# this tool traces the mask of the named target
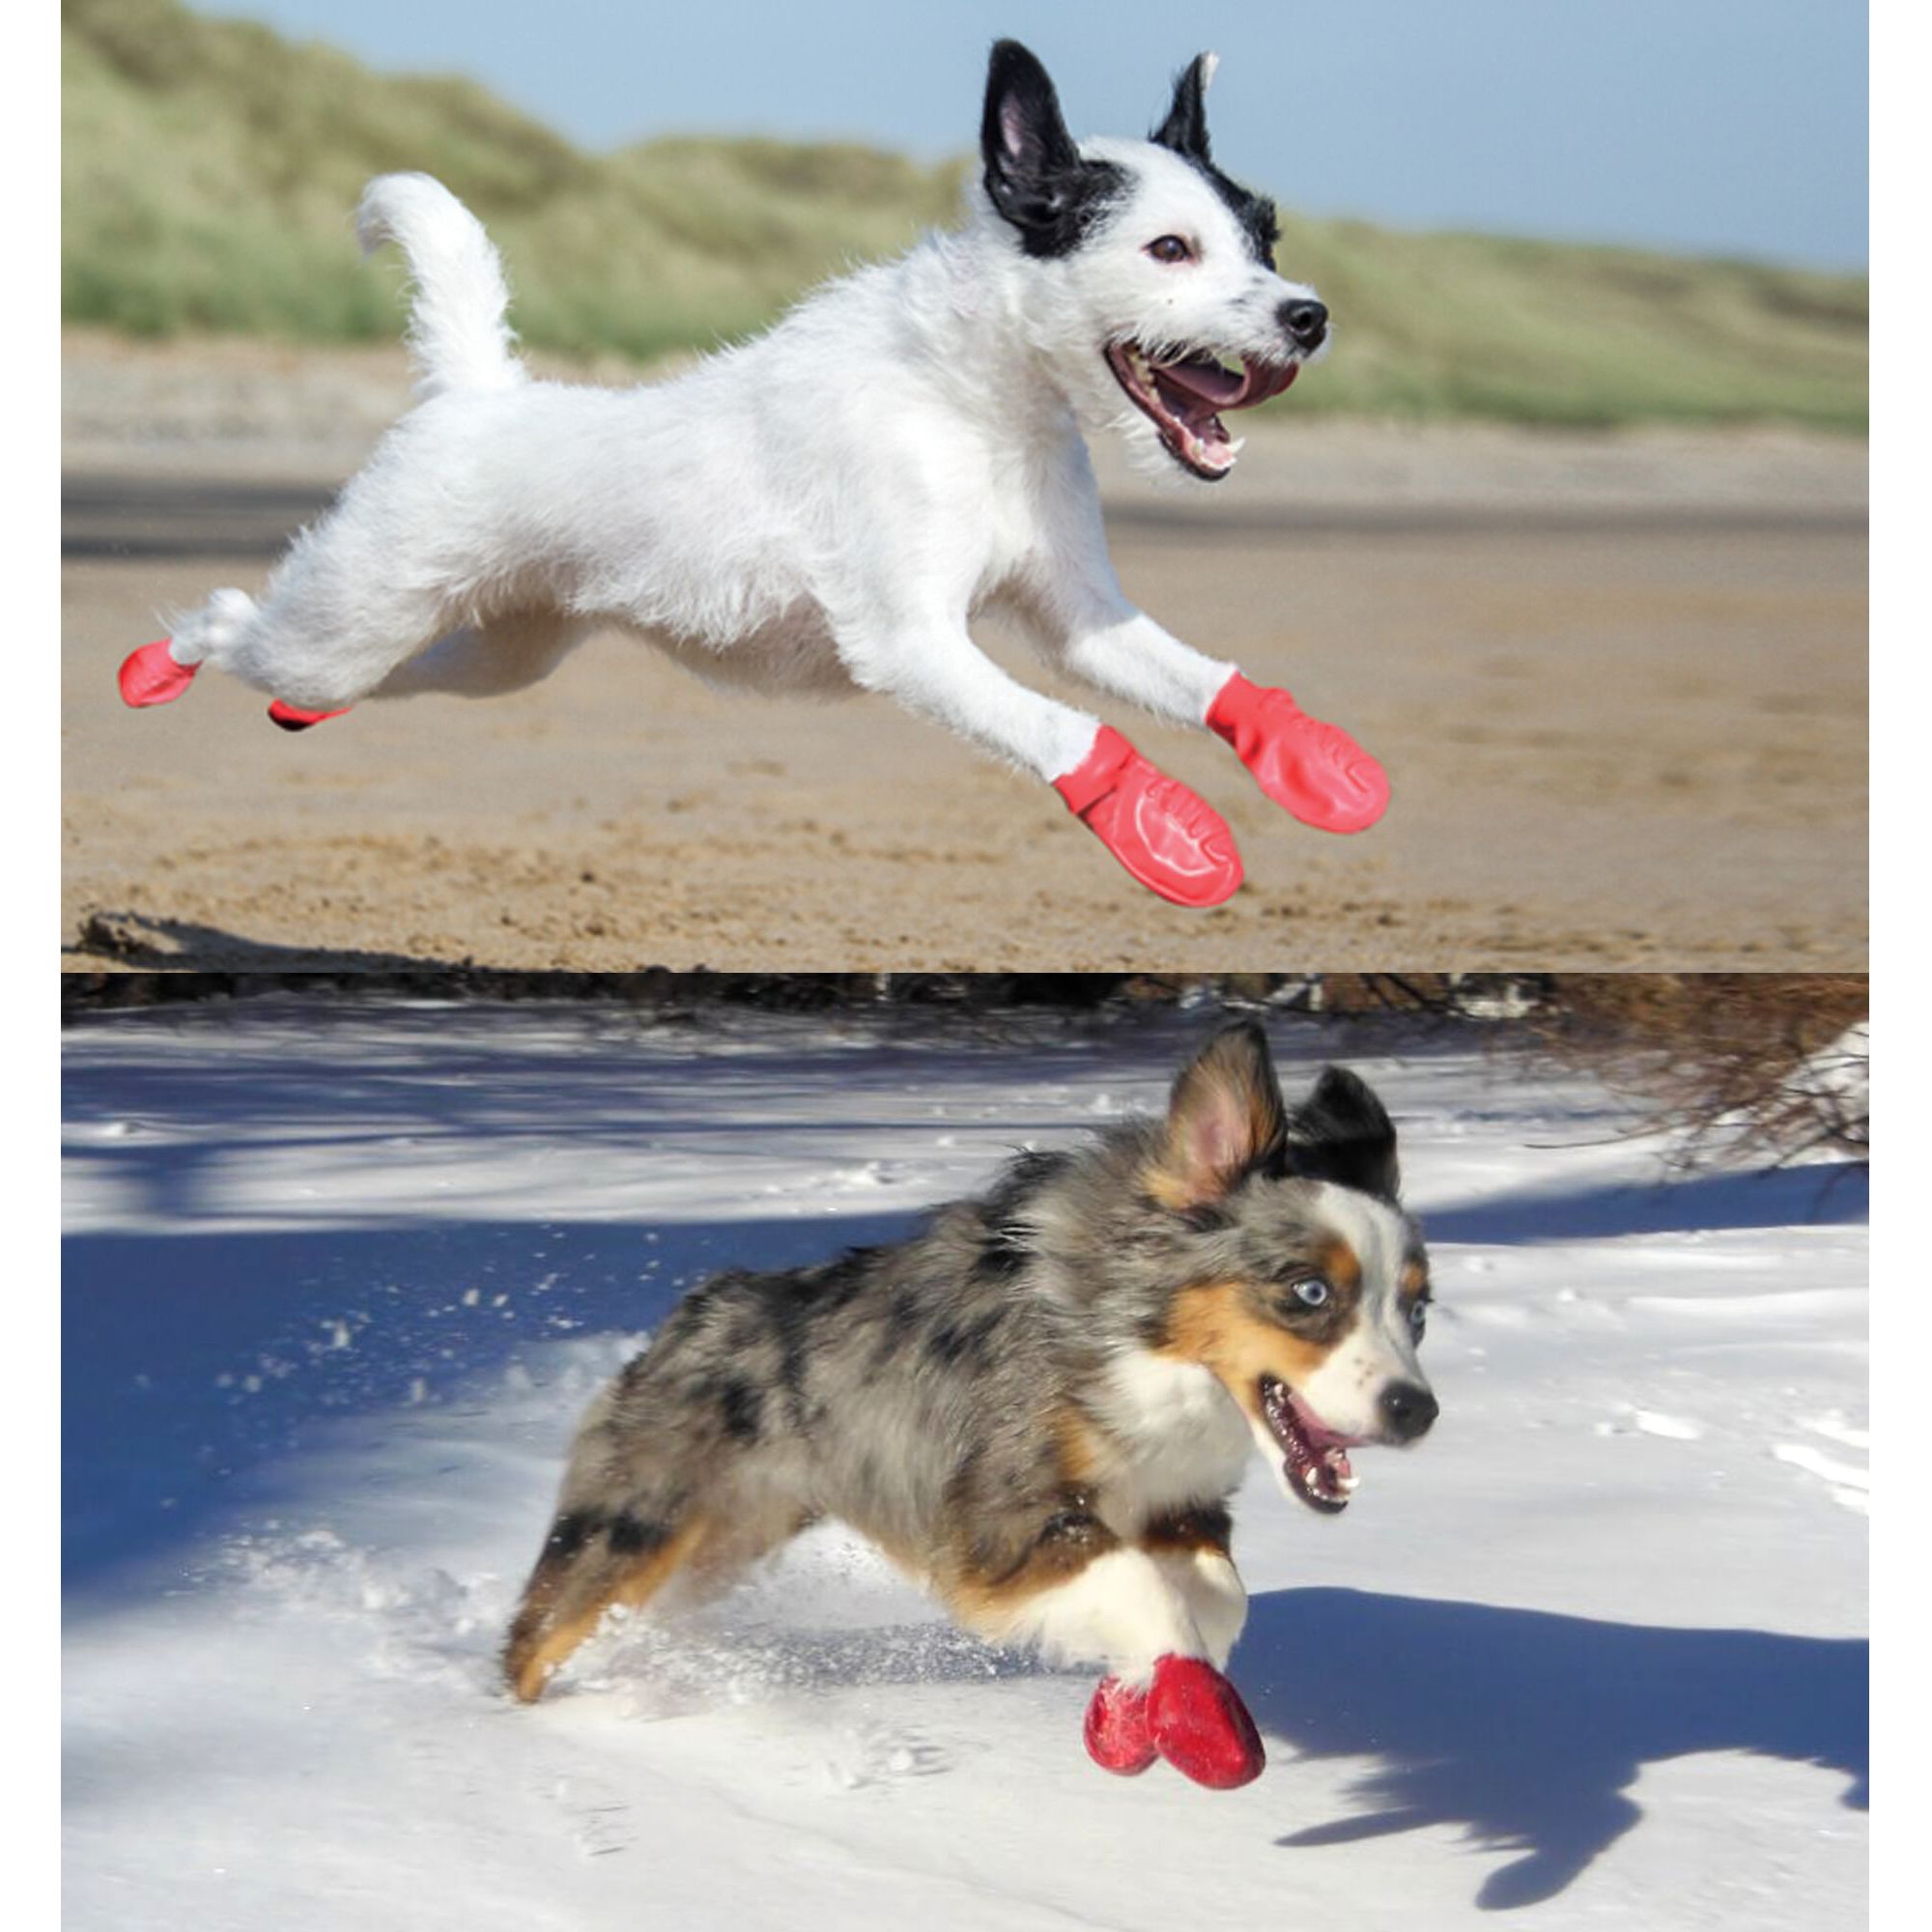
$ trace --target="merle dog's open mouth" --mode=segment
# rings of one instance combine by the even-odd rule
[[[1301,1500],[1320,1513],[1336,1514],[1346,1508],[1357,1484],[1347,1452],[1352,1440],[1323,1427],[1285,1383],[1264,1375],[1260,1381],[1261,1404],[1269,1428],[1284,1452],[1284,1472],[1291,1488]]]
[[[1198,353],[1157,361],[1136,342],[1108,345],[1106,358],[1121,387],[1154,425],[1166,449],[1185,468],[1204,480],[1219,480],[1233,469],[1240,444],[1230,437],[1219,412],[1252,407],[1284,391],[1294,381],[1300,363],[1245,360],[1237,373],[1209,354]]]

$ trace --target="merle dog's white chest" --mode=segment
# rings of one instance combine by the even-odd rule
[[[1119,1532],[1131,1534],[1162,1512],[1223,1499],[1238,1485],[1253,1440],[1249,1425],[1219,1380],[1206,1368],[1143,1350],[1119,1356],[1111,1365],[1094,1409],[1120,1452],[1120,1462],[1101,1479],[1100,1515]]]

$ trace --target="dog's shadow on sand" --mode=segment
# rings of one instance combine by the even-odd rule
[[[1340,1843],[1432,1826],[1460,1825],[1484,1845],[1521,1853],[1484,1882],[1476,1902],[1486,1910],[1527,1906],[1557,1894],[1643,1815],[1626,1792],[1645,1764],[1696,1752],[1748,1751],[1835,1769],[1850,1780],[1840,1802],[1859,1810],[1868,1805],[1868,1643],[1730,1630],[1652,1628],[1505,1607],[1310,1587],[1256,1597],[1236,1662],[1237,1678],[1263,1730],[1308,1757],[1368,1757],[1376,1763],[1350,1790],[1367,1807],[1351,1817],[1283,1835],[1283,1848]]]

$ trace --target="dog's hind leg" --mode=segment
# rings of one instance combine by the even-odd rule
[[[550,676],[563,659],[596,628],[593,621],[558,613],[530,611],[493,616],[485,625],[451,631],[425,651],[398,666],[372,694],[383,699],[433,693],[477,697],[494,696],[527,688]]]
[[[585,1509],[561,1511],[555,1520],[526,1587],[501,1658],[510,1688],[520,1702],[535,1701],[553,1673],[593,1632],[608,1609],[617,1605],[638,1608],[655,1597],[704,1543],[709,1525],[705,1517],[686,1513],[673,1522],[628,1507],[607,1516]]]
[[[462,613],[444,563],[431,555],[411,554],[385,533],[369,493],[353,484],[335,513],[298,536],[258,602],[238,589],[222,589],[175,623],[171,639],[136,653],[122,669],[123,693],[133,703],[166,701],[207,662],[276,698],[279,722],[306,722],[346,707],[374,690],[398,666],[450,629]]]
[[[1156,771],[1119,734],[1086,714],[1025,688],[981,654],[962,625],[934,622],[885,635],[871,630],[835,632],[839,657],[859,686],[887,695],[1049,782],[1138,882],[1174,902],[1201,907],[1220,903],[1237,890],[1242,874],[1232,835],[1220,817],[1189,789]]]

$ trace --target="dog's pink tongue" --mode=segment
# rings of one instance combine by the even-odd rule
[[[1247,383],[1246,373],[1236,374],[1210,359],[1196,359],[1166,365],[1156,370],[1156,381],[1180,390],[1188,398],[1215,408],[1228,406],[1239,397]]]

